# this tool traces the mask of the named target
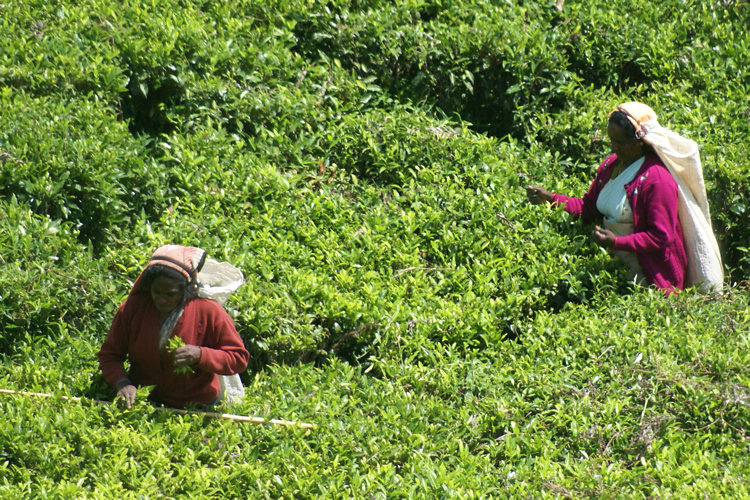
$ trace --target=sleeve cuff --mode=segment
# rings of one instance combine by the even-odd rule
[[[626,251],[626,249],[619,248],[619,244],[622,240],[621,236],[615,236],[615,239],[611,248],[612,251],[617,251],[621,250]]]

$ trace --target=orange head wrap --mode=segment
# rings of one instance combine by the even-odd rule
[[[142,280],[145,271],[150,267],[156,265],[160,265],[171,268],[184,276],[188,283],[194,284],[197,280],[197,275],[204,263],[206,255],[204,250],[196,247],[191,247],[176,245],[165,245],[160,247],[153,253],[150,261],[136,280],[131,291],[133,293],[144,291]]]

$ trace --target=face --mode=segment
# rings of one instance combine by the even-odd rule
[[[153,282],[150,289],[151,297],[157,310],[162,314],[168,314],[180,304],[184,292],[182,284],[178,281],[164,276],[159,276]]]
[[[625,129],[613,123],[609,123],[607,132],[610,140],[611,150],[623,161],[626,166],[639,158],[643,155],[642,144],[640,140],[635,139],[635,137]]]

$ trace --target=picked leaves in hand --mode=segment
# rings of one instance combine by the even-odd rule
[[[183,339],[177,336],[172,336],[169,340],[167,345],[168,351],[174,355],[174,352],[180,347],[185,345]],[[175,373],[182,374],[190,374],[192,371],[190,367],[185,365],[181,365],[179,366],[175,365],[174,368]]]

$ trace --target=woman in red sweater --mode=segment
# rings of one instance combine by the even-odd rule
[[[231,318],[219,303],[212,300],[197,297],[197,274],[203,264],[205,252],[199,248],[168,245],[158,249],[135,283],[128,297],[117,311],[108,334],[98,354],[99,366],[105,380],[116,389],[118,395],[129,409],[135,400],[137,386],[155,386],[151,393],[153,399],[178,408],[193,403],[202,405],[216,402],[220,391],[219,375],[229,375],[245,371],[249,356]],[[171,337],[179,337],[184,345],[170,351],[168,345]],[[125,360],[129,361],[129,370],[125,369]]]

